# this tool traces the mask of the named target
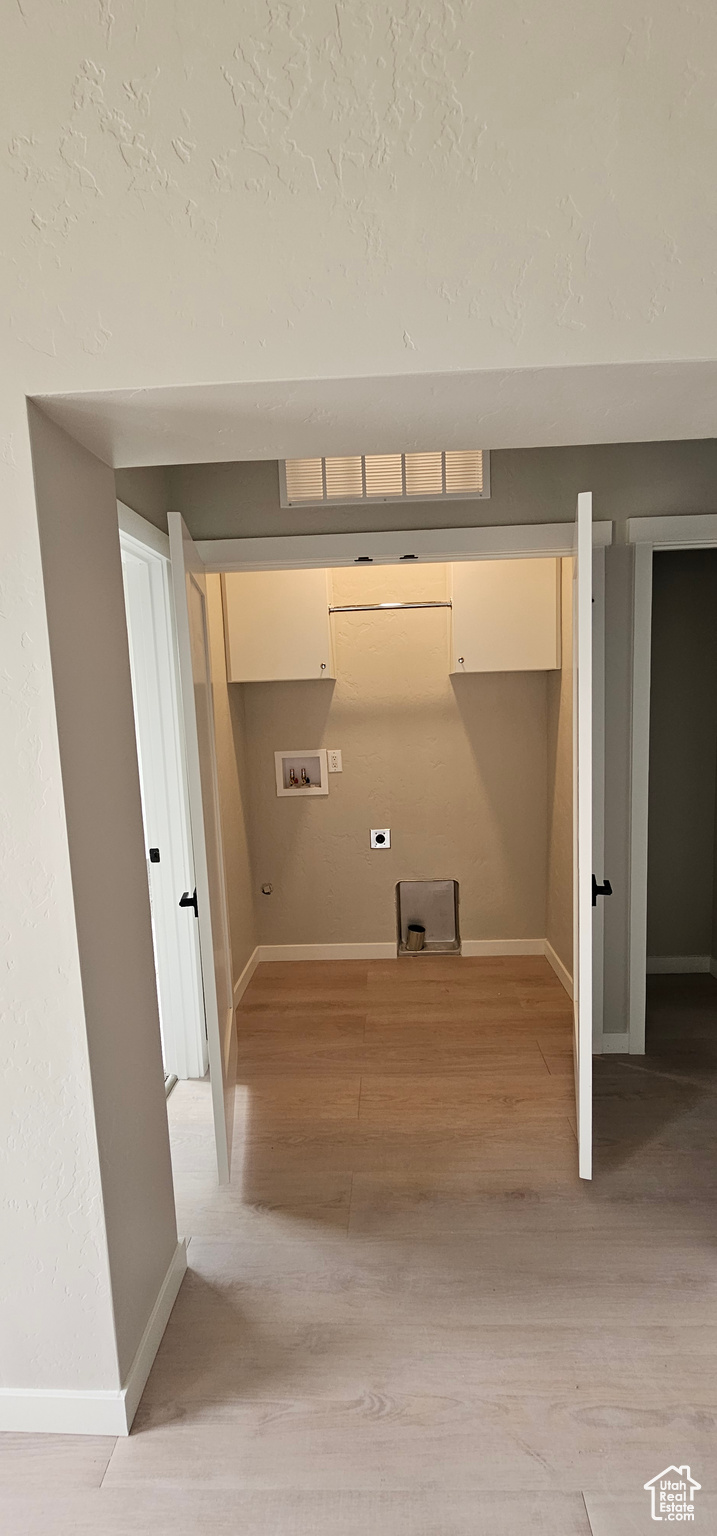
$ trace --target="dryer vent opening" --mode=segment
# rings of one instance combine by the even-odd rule
[[[396,888],[397,907],[398,955],[460,953],[459,912],[459,886],[456,880],[399,881]],[[419,951],[408,947],[408,925],[419,925],[425,929],[425,940]]]

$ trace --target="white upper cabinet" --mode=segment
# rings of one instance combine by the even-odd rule
[[[227,573],[222,577],[223,587],[228,678],[230,682],[247,682],[333,678],[335,674],[329,612],[329,573],[324,569]]]
[[[560,668],[560,561],[554,558],[465,561],[451,565],[452,629],[451,673],[459,673],[548,670]]]

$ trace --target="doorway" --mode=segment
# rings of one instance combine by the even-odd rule
[[[710,666],[712,612],[710,562],[717,551],[717,517],[713,515],[635,518],[628,523],[628,542],[634,545],[634,574],[630,828],[629,1005],[629,1051],[633,1056],[646,1054],[648,976],[685,976],[711,972],[714,941],[710,915],[713,901],[713,854],[714,798],[710,715],[714,699],[714,665]],[[680,981],[649,981],[652,993],[679,991]],[[657,730],[652,731],[652,681],[660,668],[654,704],[658,711]],[[653,594],[658,600],[659,631],[653,648]],[[693,949],[696,943],[705,953],[675,953],[674,947]],[[673,794],[674,773],[679,770],[680,794]],[[654,748],[654,780],[651,787],[651,737]],[[704,983],[688,983],[695,990],[712,990]],[[702,689],[695,685],[707,662]],[[701,622],[704,644],[696,643]],[[652,903],[648,898],[651,861]],[[674,557],[658,568],[658,560]]]
[[[717,908],[715,903],[717,751],[717,549],[654,552],[652,582],[647,903],[646,1055],[649,1063],[678,1076],[693,1073],[700,1081],[716,1074],[717,1060]]]
[[[173,547],[184,566],[188,592],[191,569],[195,584],[213,571],[326,570],[366,563],[376,567],[409,559],[435,565],[449,560],[469,561],[477,559],[543,555],[554,552],[568,556],[575,547],[562,528],[502,529],[470,529],[442,531],[405,535],[334,535],[314,537],[230,540],[194,546],[177,515],[171,514]],[[582,1115],[581,1172],[589,1178],[590,1063],[592,1051],[591,1007],[592,931],[591,905],[592,859],[588,854],[588,862],[575,886],[588,891],[588,922],[583,924],[583,970],[582,1008],[583,1030],[578,1056],[583,1058],[577,1076],[578,1089],[578,1116]],[[592,547],[597,534],[598,551],[608,541],[599,525],[593,529],[588,496],[585,509],[582,564],[583,576],[587,570],[587,603],[583,591],[583,620],[576,630],[590,641],[593,629],[595,605],[590,604],[593,558]],[[192,653],[202,641],[201,625],[191,641],[191,613],[188,606],[186,612],[187,635],[184,649],[194,671],[188,667],[184,698],[195,696],[198,675]],[[582,777],[582,845],[592,850],[592,803],[586,804],[586,788],[592,781],[592,772]],[[215,1077],[221,1072],[225,1113],[231,1114],[231,1083],[226,1073],[224,1055],[218,1042]],[[577,734],[592,761],[592,715],[587,730],[584,704],[581,727],[578,720]],[[260,944],[253,959],[270,960]],[[489,943],[476,953],[495,953]],[[175,574],[175,591],[180,591],[179,570]],[[600,608],[601,584],[594,584]],[[601,751],[601,730],[595,733]],[[262,883],[262,894],[271,897],[271,888],[264,892]],[[207,773],[205,782],[210,783],[213,774]],[[200,800],[196,814],[203,814]],[[582,1010],[576,1003],[576,1019]],[[192,546],[187,564],[187,546]],[[210,1035],[210,1062],[213,1047]],[[587,1049],[584,1042],[587,1025]],[[596,782],[603,784],[600,773]],[[287,748],[299,744],[286,743]]]

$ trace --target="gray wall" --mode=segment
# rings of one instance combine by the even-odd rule
[[[33,460],[74,905],[101,1180],[120,1381],[126,1377],[175,1250],[177,1240],[138,771],[118,527],[112,472],[31,406]],[[68,1213],[63,1256],[75,1229],[74,1207]],[[82,1168],[78,1166],[75,1198],[80,1208],[84,1197]],[[77,1242],[82,1243],[82,1221],[77,1222]],[[44,1351],[52,1361],[54,1343]],[[93,1284],[88,1270],[85,1288]]]
[[[593,490],[595,518],[615,522],[615,544],[606,555],[606,870],[615,891],[605,910],[605,1029],[614,1033],[627,1029],[628,980],[629,830],[629,735],[631,700],[632,605],[632,550],[625,546],[625,524],[630,516],[710,512],[717,508],[717,439],[706,440],[500,451],[491,454],[491,498],[484,502],[389,504],[380,507],[281,511],[279,506],[277,465],[271,463],[171,467],[168,471],[171,506],[182,511],[193,534],[203,538],[367,529],[568,521],[574,517],[577,492]]]
[[[713,511],[717,500],[717,440],[495,451],[491,455],[491,496],[489,500],[416,503],[306,509],[280,509],[278,468],[275,462],[174,466],[167,470],[170,506],[182,513],[196,538],[262,536],[356,530],[561,521],[575,517],[575,497],[580,490],[592,490],[595,497],[595,517],[624,523],[627,517],[663,513]]]
[[[654,555],[651,691],[648,882],[648,955],[710,955],[713,951],[715,800],[717,777],[717,550],[658,552]]]
[[[167,511],[171,510],[169,476],[167,470],[162,467],[140,467],[114,470],[116,498],[162,530],[167,533]]]

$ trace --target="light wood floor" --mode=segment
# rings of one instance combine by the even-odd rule
[[[646,1059],[608,1058],[595,1061],[596,1177],[590,1186],[576,1177],[570,1003],[545,961],[423,958],[398,962],[262,965],[239,1013],[240,1051],[234,1178],[228,1190],[215,1185],[208,1084],[180,1084],[169,1101],[180,1232],[191,1236],[187,1275],[128,1441],[7,1437],[0,1450],[5,1526],[12,1536],[196,1536],[563,1536],[631,1536],[654,1529],[643,1484],[667,1465],[689,1463],[701,1484],[695,1530],[717,1531],[717,983],[708,977],[654,979]]]

